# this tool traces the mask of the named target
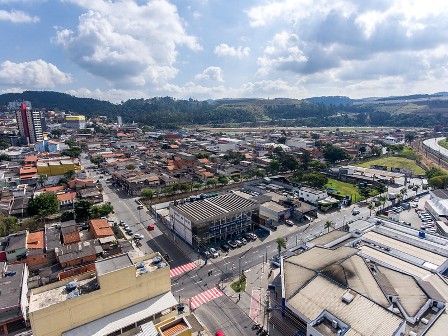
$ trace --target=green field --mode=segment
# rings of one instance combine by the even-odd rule
[[[324,186],[328,188],[333,188],[339,192],[338,194],[343,196],[348,195],[352,196],[352,201],[355,202],[359,201],[364,198],[359,194],[357,186],[354,185],[349,183],[336,180],[333,179],[329,179],[329,182]]]
[[[439,145],[447,149],[448,149],[448,141],[447,143],[446,139],[442,140],[441,139],[438,143]]]
[[[363,167],[370,168],[371,165],[375,165],[386,166],[389,168],[394,167],[413,171],[415,175],[424,175],[425,171],[420,167],[416,164],[415,160],[411,160],[406,158],[398,157],[386,157],[358,164],[358,166]]]

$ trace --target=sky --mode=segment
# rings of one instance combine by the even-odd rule
[[[0,93],[28,90],[48,90],[68,93],[80,97],[89,97],[118,102],[133,98],[148,98],[158,96],[170,96],[181,99],[210,99],[248,97],[269,98],[301,98],[338,95],[356,98],[448,91],[448,6],[444,0],[196,0],[0,0]]]

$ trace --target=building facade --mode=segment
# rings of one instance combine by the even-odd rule
[[[27,105],[24,101],[16,112],[16,117],[20,134],[21,136],[27,144],[32,144],[37,142],[43,140],[43,134],[45,126],[45,120],[42,115],[40,111],[34,110],[32,109],[31,104]]]
[[[66,126],[67,128],[76,129],[85,129],[86,125],[85,116],[79,115],[67,115],[66,118]]]
[[[175,202],[170,205],[170,222],[171,228],[185,240],[193,246],[200,248],[211,242],[215,242],[231,238],[239,234],[250,231],[254,229],[254,225],[252,221],[252,216],[258,216],[259,210],[259,204],[255,201],[247,199],[232,193],[219,195],[215,194],[206,195],[202,193],[199,198]]]

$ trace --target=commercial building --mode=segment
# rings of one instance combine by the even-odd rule
[[[116,335],[138,329],[142,325],[149,322],[158,323],[171,318],[177,314],[177,302],[170,290],[171,284],[168,265],[157,252],[149,255],[132,260],[127,253],[95,262],[95,272],[81,275],[31,290],[29,304],[29,317],[34,336],[83,336]]]
[[[32,144],[37,142],[43,140],[43,133],[45,129],[45,120],[40,111],[34,110],[32,109],[31,104],[27,105],[28,103],[24,102],[20,104],[20,108],[16,110],[16,117],[20,134],[21,136],[27,144]]]
[[[78,159],[68,158],[43,159],[39,159],[37,163],[37,171],[40,175],[44,174],[48,176],[54,176],[63,175],[67,172],[71,170],[76,171],[80,171],[81,167]]]
[[[299,199],[303,199],[305,201],[313,204],[317,204],[318,201],[326,199],[328,196],[327,192],[323,190],[319,190],[311,188],[305,187],[303,187],[298,190],[298,193]]]
[[[335,231],[307,242],[305,252],[281,259],[281,267],[282,301],[280,310],[283,318],[293,321],[294,325],[308,336],[347,335],[435,335],[442,330],[448,320],[445,308],[448,301],[448,283],[443,275],[448,268],[448,239],[433,235],[419,236],[418,230],[383,220],[381,224],[364,225],[364,231],[358,230],[351,232]],[[270,322],[279,321],[277,314]]]
[[[206,195],[202,194],[199,200],[194,199],[177,201],[170,205],[170,224],[172,229],[185,240],[190,244],[196,247],[223,239],[227,239],[239,234],[253,230],[252,216],[258,216],[259,210],[259,205],[256,201],[244,198],[234,193],[221,194],[223,195],[214,194]]]
[[[79,115],[67,115],[66,118],[66,126],[67,128],[76,129],[85,129],[86,125],[85,116]]]
[[[425,209],[429,211],[437,220],[442,220],[443,218],[446,222],[448,220],[447,216],[448,216],[448,189],[439,189],[430,191],[430,198],[425,204]]]

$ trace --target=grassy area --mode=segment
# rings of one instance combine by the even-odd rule
[[[377,165],[386,166],[389,168],[394,167],[413,171],[415,175],[424,175],[425,171],[420,167],[416,164],[415,160],[411,160],[406,158],[400,157],[385,157],[381,158],[359,164],[357,166],[365,167],[369,168],[372,165]]]
[[[230,286],[236,293],[241,292],[245,290],[246,286],[246,280],[240,281],[240,279],[231,284]]]
[[[448,149],[448,141],[447,143],[446,139],[442,139],[444,140],[440,140],[438,143],[439,145],[447,149]]]
[[[352,198],[353,202],[356,202],[364,198],[359,194],[357,186],[354,185],[350,183],[340,181],[333,179],[329,179],[329,181],[326,185],[327,188],[332,188],[338,191],[338,195],[343,195],[341,196],[350,195]]]

